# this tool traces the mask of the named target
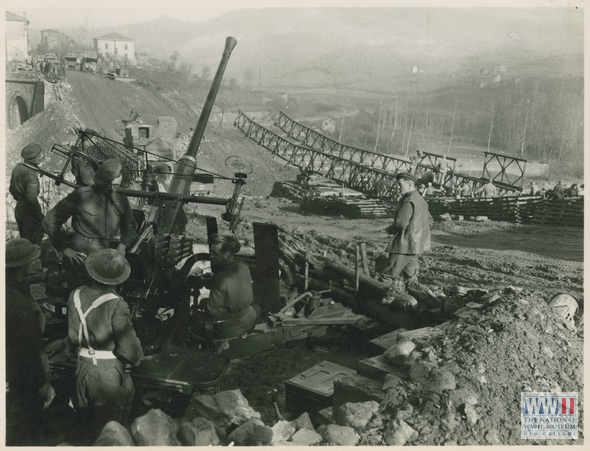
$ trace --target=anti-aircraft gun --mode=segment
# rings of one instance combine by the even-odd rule
[[[233,166],[238,170],[233,177],[234,191],[231,199],[188,195],[197,165],[196,155],[230,55],[237,41],[228,36],[222,58],[186,153],[176,162],[167,192],[154,192],[121,188],[117,190],[131,198],[151,199],[149,211],[134,210],[138,226],[138,239],[127,251],[126,256],[131,266],[131,276],[121,287],[121,293],[130,306],[134,324],[147,355],[157,354],[188,335],[191,318],[191,305],[196,302],[202,281],[189,274],[197,261],[208,259],[208,253],[193,254],[193,240],[185,235],[186,217],[183,206],[188,202],[226,206],[221,218],[229,222],[230,230],[235,230],[243,202],[239,198],[241,188],[246,182],[247,176],[238,164]],[[250,335],[233,348],[248,354],[275,346],[287,341],[322,335],[332,325],[358,325],[366,322],[368,318],[353,313],[341,305],[322,297],[322,292],[314,293],[307,292],[286,300],[283,306],[280,294],[278,229],[275,225],[254,223],[255,252],[248,257],[252,271],[254,296],[262,311],[270,314],[267,322],[260,321]],[[115,152],[135,179],[144,171],[130,146],[117,146],[114,141],[105,138],[97,139],[97,133],[86,130],[81,136],[82,153],[78,150],[62,151],[63,155],[70,160],[91,161],[92,156],[84,151],[84,137],[94,143],[109,158]],[[207,217],[207,236],[217,232],[216,218]],[[64,180],[67,163],[60,175],[56,176],[46,173],[60,182],[76,187]],[[293,317],[296,306],[302,306]]]
[[[189,192],[197,166],[196,156],[231,53],[237,42],[233,37],[227,37],[221,60],[186,153],[176,162],[167,192],[130,189],[134,181],[144,178],[149,171],[141,157],[145,149],[137,149],[102,136],[92,129],[78,130],[78,140],[74,146],[54,145],[52,150],[67,159],[58,176],[33,166],[31,168],[55,180],[57,185],[63,184],[77,189],[77,184],[66,181],[65,175],[70,165],[90,165],[96,168],[103,161],[109,158],[119,158],[124,166],[123,187],[116,190],[130,198],[149,199],[150,209],[134,209],[133,213],[138,224],[138,239],[128,250],[126,256],[132,268],[131,276],[121,288],[121,292],[130,306],[142,343],[148,347],[147,351],[154,353],[166,347],[174,337],[180,337],[186,332],[192,289],[186,278],[196,259],[207,257],[193,255],[193,239],[185,235],[187,220],[184,210],[185,203],[194,203],[218,205],[227,207],[221,217],[229,222],[230,230],[234,231],[239,221],[239,216],[243,202],[239,202],[240,191],[248,175],[241,172],[235,173],[233,195],[230,199],[217,197],[191,196]],[[217,227],[215,218],[207,218],[208,234],[216,232]],[[183,268],[177,269],[176,264],[190,256]],[[174,319],[167,322],[173,311]]]

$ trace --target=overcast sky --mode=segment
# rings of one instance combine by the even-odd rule
[[[523,7],[542,6],[567,6],[572,7],[583,4],[582,0],[416,0],[405,0],[74,0],[4,0],[8,11],[20,15],[25,12],[32,28],[75,28],[85,23],[95,28],[149,21],[166,15],[176,19],[194,22],[205,21],[234,10],[273,7],[328,7],[343,6],[347,7],[386,6],[410,6],[414,7],[427,6],[433,7],[448,6],[464,7],[469,6],[519,6]]]

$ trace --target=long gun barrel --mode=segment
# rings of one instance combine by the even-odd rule
[[[237,43],[236,39],[232,37],[227,37],[225,43],[225,48],[211,87],[186,153],[178,160],[174,172],[175,173],[171,181],[167,193],[182,194],[188,194],[196,166],[196,156],[217,94],[230,56],[233,49]],[[180,215],[184,213],[182,203],[174,201],[167,201],[165,204],[159,207],[160,213],[156,221],[157,232],[172,233]]]

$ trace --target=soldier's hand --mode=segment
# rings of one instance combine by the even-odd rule
[[[79,252],[75,251],[70,248],[66,248],[63,252],[64,257],[67,257],[72,263],[75,262],[80,264],[84,264],[86,258],[86,254]]]
[[[51,383],[46,383],[40,388],[38,393],[40,398],[44,401],[43,409],[45,409],[49,407],[56,395],[55,389],[49,384]]]
[[[116,249],[124,258],[126,254],[126,246],[120,243],[117,247]]]

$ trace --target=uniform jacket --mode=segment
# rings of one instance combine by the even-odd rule
[[[43,224],[52,243],[58,252],[65,250],[68,246],[65,238],[61,232],[61,226],[72,216],[72,226],[75,232],[89,238],[108,240],[114,239],[120,231],[120,242],[127,247],[133,243],[137,234],[137,224],[133,216],[128,199],[123,194],[117,193],[106,194],[101,192],[97,192],[93,187],[83,187],[75,190],[57,204],[45,217]]]
[[[393,235],[386,249],[387,253],[416,255],[430,251],[431,247],[430,225],[433,220],[429,212],[427,203],[417,191],[414,190],[405,194],[400,201],[394,217],[394,224],[387,229]]]
[[[39,180],[35,171],[27,167],[24,164],[20,163],[15,166],[12,173],[9,190],[10,194],[19,202],[24,202],[32,206],[40,207],[38,200],[40,189]]]
[[[49,366],[43,343],[43,336],[45,325],[45,318],[40,308],[30,294],[29,284],[17,282],[13,280],[6,280],[6,320],[6,379],[10,386],[10,390],[22,393],[35,393],[46,383],[50,381]]]
[[[119,359],[126,363],[130,363],[135,366],[139,364],[143,358],[143,350],[132,325],[130,313],[127,303],[122,298],[118,297],[102,304],[90,312],[86,318],[90,338],[91,346],[96,350],[112,351]],[[88,344],[84,337],[79,342],[80,318],[74,303],[74,290],[70,295],[67,308],[68,316],[68,332],[69,342],[74,346],[87,348]],[[84,313],[99,296],[86,286],[82,286],[80,294],[81,308]]]
[[[226,313],[238,313],[246,309],[253,301],[252,281],[250,271],[247,265],[233,260],[229,265],[219,269],[211,280],[210,285],[210,294],[206,306],[207,312],[213,316],[217,316]]]

